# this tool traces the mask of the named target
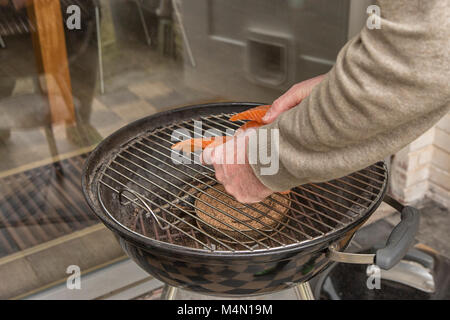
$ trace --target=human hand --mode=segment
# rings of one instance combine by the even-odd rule
[[[214,147],[207,147],[199,157],[204,163],[213,165],[215,170],[216,179],[224,185],[226,192],[234,197],[238,201],[242,203],[255,203],[263,200],[274,192],[262,184],[255,175],[249,163],[246,155],[246,151],[248,144],[248,130],[245,134],[235,136],[224,144]]]
[[[272,122],[282,113],[296,106],[312,92],[313,88],[323,80],[326,75],[325,74],[301,82],[292,86],[290,89],[277,99],[274,101],[271,107],[267,112],[263,118],[263,122],[267,124]]]

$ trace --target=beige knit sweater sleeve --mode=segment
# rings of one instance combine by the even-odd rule
[[[335,65],[323,81],[312,92],[310,96],[294,108],[280,115],[275,122],[262,128],[279,129],[279,171],[273,175],[261,175],[261,163],[252,164],[255,174],[267,187],[277,191],[285,190],[304,183],[324,181],[340,177],[365,167],[394,153],[415,139],[436,123],[450,108],[450,0],[381,0],[377,2],[381,10],[381,29],[370,30],[366,27],[343,47],[339,54]]]

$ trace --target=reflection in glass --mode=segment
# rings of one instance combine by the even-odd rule
[[[328,71],[342,45],[347,41],[348,25],[351,18],[349,0],[307,0],[197,0],[50,0],[46,1],[0,0],[0,260],[22,251],[23,256],[7,260],[35,270],[32,275],[14,265],[4,264],[0,278],[0,298],[17,296],[64,278],[67,265],[76,263],[83,270],[118,259],[123,253],[107,232],[102,230],[86,205],[80,191],[80,172],[87,154],[101,139],[128,123],[154,113],[186,105],[225,100],[265,102],[270,103],[292,84]],[[45,253],[45,258],[29,258],[33,251]],[[14,277],[9,274],[20,275],[25,281],[5,281]],[[77,26],[77,11],[80,19]]]

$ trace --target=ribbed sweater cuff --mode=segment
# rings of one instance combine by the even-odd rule
[[[281,152],[279,143],[274,145],[278,150],[271,150],[272,142],[272,135],[267,133],[267,143],[258,143],[258,156],[255,163],[250,163],[251,166],[255,175],[265,186],[274,191],[287,191],[297,185],[298,177],[296,177],[289,172],[283,164],[281,160],[282,158],[280,152]],[[278,162],[278,170],[273,174],[266,174],[265,172],[270,166],[270,164],[262,164],[259,155],[264,154],[272,156],[274,151],[279,153]],[[278,129],[277,121],[257,129],[257,136],[259,141],[260,134],[259,130],[266,129],[268,133],[272,129]],[[248,147],[247,152],[247,156],[250,160],[250,151]]]

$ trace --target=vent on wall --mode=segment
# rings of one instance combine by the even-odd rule
[[[265,33],[262,31],[251,30],[247,38],[246,53],[246,69],[249,80],[255,83],[265,86],[278,88],[282,87],[290,79],[290,70],[296,70],[293,66],[296,60],[291,58],[292,54],[292,47],[290,37],[286,35],[277,35]]]

